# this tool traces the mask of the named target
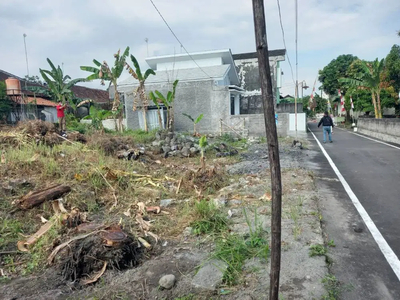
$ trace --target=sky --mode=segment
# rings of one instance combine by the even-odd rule
[[[113,64],[113,53],[129,46],[133,55],[139,60],[142,68],[146,68],[145,57],[181,53],[182,49],[152,5],[150,0],[38,0],[34,2],[26,0],[0,1],[0,69],[21,77],[27,74],[23,34],[27,34],[26,41],[30,76],[39,74],[39,68],[49,69],[46,58],[50,58],[54,64],[63,66],[64,72],[73,78],[88,77],[88,73],[80,70],[81,65],[92,65],[93,58]],[[300,83],[303,79],[310,88],[304,91],[304,95],[309,94],[319,71],[333,59],[342,54],[352,54],[367,60],[386,57],[394,43],[400,45],[400,38],[396,33],[400,28],[400,0],[303,0],[298,2],[298,79]],[[190,52],[224,49],[230,48],[233,54],[255,51],[254,27],[251,0],[152,0],[156,5],[184,46]],[[295,0],[280,0],[281,12],[286,44],[287,56],[282,65],[283,76],[281,94],[294,94],[296,74],[295,27]],[[266,0],[264,5],[267,22],[267,39],[270,50],[285,48],[280,25],[277,0]],[[98,80],[85,85],[95,88],[103,88]],[[128,78],[128,74],[124,73],[120,79]],[[293,71],[293,76],[288,60],[290,59]]]

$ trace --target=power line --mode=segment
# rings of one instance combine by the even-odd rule
[[[282,22],[281,10],[280,5],[280,1],[278,0],[277,1],[278,8],[280,23],[282,33],[283,43],[286,50],[286,55],[288,59],[289,66],[290,66],[293,83],[295,84],[294,75],[292,66],[288,52],[286,45],[285,36],[285,34]]]
[[[197,66],[205,75],[211,79],[214,79],[204,71],[197,63],[189,53],[177,36],[167,22],[157,7],[154,3],[153,0],[150,0],[150,1],[162,19],[168,28],[180,45],[184,50],[186,53],[193,61]]]

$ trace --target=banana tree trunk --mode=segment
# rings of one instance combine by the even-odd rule
[[[117,111],[119,107],[120,103],[120,99],[119,94],[117,91],[117,86],[116,82],[113,83],[114,87],[114,99],[112,109],[112,111]]]
[[[375,92],[373,90],[372,92],[372,100],[374,108],[375,118],[379,118],[378,115],[377,105],[375,96]]]
[[[382,118],[381,102],[380,99],[380,92],[378,89],[377,94],[377,106],[378,114],[378,118]]]
[[[143,111],[144,127],[145,132],[148,132],[147,115],[146,117],[147,107],[143,106],[142,112]]]
[[[170,112],[170,121],[169,119],[170,124],[169,125],[170,131],[174,131],[174,111],[172,106],[171,105]]]
[[[157,111],[158,115],[159,126],[162,131],[163,128],[162,120],[161,116],[160,109],[161,108],[157,107]]]

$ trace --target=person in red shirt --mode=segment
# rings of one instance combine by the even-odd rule
[[[57,116],[59,120],[59,128],[62,133],[63,131],[64,133],[66,124],[65,119],[65,114],[64,110],[66,109],[66,105],[63,105],[62,102],[59,102],[56,108],[57,110]]]

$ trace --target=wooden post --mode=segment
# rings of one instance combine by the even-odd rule
[[[265,122],[270,166],[272,193],[272,206],[271,229],[271,260],[270,283],[270,300],[279,300],[279,282],[280,272],[281,250],[281,207],[282,197],[281,176],[278,141],[275,119],[274,102],[272,88],[272,84],[269,60],[267,39],[265,17],[263,0],[252,0],[253,4],[253,9],[255,33],[262,95],[263,102],[264,118]]]

